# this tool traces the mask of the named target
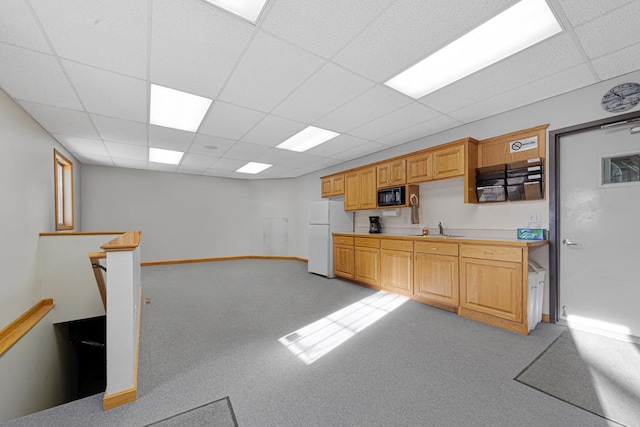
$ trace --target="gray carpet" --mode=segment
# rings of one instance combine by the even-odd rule
[[[526,337],[473,321],[412,301],[406,302],[308,366],[278,340],[326,316],[376,293],[370,289],[336,279],[331,280],[307,273],[307,264],[295,261],[265,260],[239,260],[142,268],[143,298],[151,298],[152,304],[142,306],[138,401],[105,412],[101,410],[102,394],[97,395],[1,424],[5,426],[144,426],[229,396],[239,427],[293,426],[504,426],[545,427],[572,426],[591,427],[616,426],[602,418],[512,380],[566,329],[560,325],[540,324]]]
[[[224,398],[171,417],[148,425],[155,427],[181,427],[185,426],[194,427],[238,427],[229,398]]]
[[[528,367],[516,377],[516,380],[561,400],[624,426],[633,427],[640,427],[640,345],[616,340],[601,336],[575,330],[567,330]]]

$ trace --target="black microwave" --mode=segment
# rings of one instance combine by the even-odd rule
[[[391,188],[379,189],[378,192],[377,204],[379,207],[394,206],[406,205],[406,186],[400,186]]]

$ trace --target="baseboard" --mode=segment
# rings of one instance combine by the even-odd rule
[[[137,398],[137,387],[132,387],[132,388],[114,393],[110,394],[105,394],[103,400],[103,410],[107,410],[135,401]]]
[[[46,299],[42,299],[5,327],[0,332],[0,356],[6,352],[45,316],[54,307],[53,298],[48,298]]]
[[[287,256],[269,256],[249,255],[244,256],[219,257],[207,258],[185,259],[175,260],[153,261],[141,262],[141,267],[165,265],[186,264],[193,263],[212,262],[236,260],[255,259],[282,260],[293,260],[306,263],[308,260],[303,258]]]

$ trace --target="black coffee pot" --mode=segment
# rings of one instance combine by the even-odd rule
[[[382,229],[382,224],[380,221],[380,217],[378,216],[370,216],[369,218],[370,224],[369,233],[381,233]]]

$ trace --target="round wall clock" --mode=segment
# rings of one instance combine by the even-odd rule
[[[636,83],[624,83],[614,87],[606,93],[604,95],[601,101],[601,105],[604,110],[614,113],[625,111],[633,107],[640,102],[640,84]]]

